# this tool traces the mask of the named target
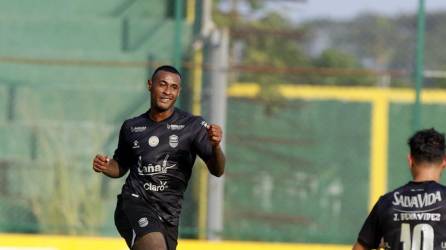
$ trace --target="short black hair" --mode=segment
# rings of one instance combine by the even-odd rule
[[[410,149],[410,153],[416,163],[428,162],[429,163],[437,163],[442,161],[444,157],[445,153],[445,135],[438,132],[433,128],[417,131],[412,137],[409,138],[408,142]]]
[[[156,75],[159,71],[165,71],[176,74],[180,77],[180,80],[182,77],[178,70],[173,66],[169,65],[162,65],[155,69],[155,70],[152,75],[151,80],[153,81]]]

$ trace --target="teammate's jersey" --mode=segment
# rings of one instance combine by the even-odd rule
[[[403,186],[381,197],[372,210],[365,222],[358,236],[358,242],[364,246],[370,248],[377,248],[380,244],[382,238],[385,249],[418,250],[446,249],[446,187],[434,181],[427,181],[425,182],[410,182]]]
[[[174,113],[168,118],[160,122],[156,122],[150,119],[148,112],[134,118],[126,120],[121,127],[118,145],[113,157],[121,167],[131,170],[121,191],[137,197],[142,197],[153,210],[165,221],[174,225],[178,225],[183,195],[188,183],[197,154],[206,162],[212,155],[212,145],[208,139],[207,128],[207,123],[201,118],[175,108]]]

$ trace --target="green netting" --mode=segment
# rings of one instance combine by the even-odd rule
[[[148,41],[141,45],[141,50],[151,51],[152,54],[160,58],[172,57],[173,50],[165,50],[165,48],[173,48],[173,46],[176,46],[176,42],[174,38],[173,30],[175,30],[175,20],[170,20],[163,22],[162,26],[155,30],[153,34],[150,34]],[[183,49],[187,45],[187,41],[191,41],[189,40],[192,39],[192,27],[185,22],[182,26],[182,34],[181,38]],[[161,43],[159,38],[163,38]],[[157,51],[159,55],[155,53]]]
[[[389,110],[390,123],[389,124],[389,136],[388,179],[388,190],[391,190],[408,182],[411,178],[410,172],[408,168],[407,157],[409,150],[407,143],[408,138],[413,134],[412,120],[413,110],[412,104],[392,103]],[[443,118],[446,116],[446,104],[434,104],[426,105],[422,105],[421,128],[429,128],[433,127],[442,132],[446,131],[446,125]],[[444,183],[446,179],[443,175],[442,182]]]
[[[121,87],[124,89],[140,86],[145,86],[147,79],[147,73],[145,69],[141,68],[127,68],[105,67],[98,67],[85,65],[81,66],[43,65],[26,65],[4,64],[0,64],[0,72],[1,70],[0,82],[11,85],[31,85],[39,87],[58,87],[65,85],[82,88],[82,87],[95,89],[99,88],[104,89],[108,87]]]
[[[133,17],[145,17],[153,19],[158,18],[162,19],[167,17],[171,17],[173,13],[171,9],[172,1],[158,0],[145,1],[143,0],[137,0],[131,5],[127,6],[127,8],[116,8],[114,13],[118,13],[122,16]]]
[[[63,17],[82,18],[96,16],[106,17],[113,16],[117,17],[124,16],[155,18],[164,18],[172,15],[171,10],[170,3],[166,4],[166,0],[149,0],[151,1],[141,0],[132,1],[128,0],[100,0],[96,1],[84,0],[78,0],[74,1],[66,0],[41,0],[37,2],[33,0],[10,1],[6,0],[0,0],[0,13],[2,17],[13,17],[26,14],[29,17],[39,17],[46,13],[47,16],[58,17]]]
[[[17,128],[10,126],[0,130],[0,135],[8,140],[1,139],[9,145],[17,141],[21,143],[5,153],[6,157],[1,157],[0,167],[2,188],[0,194],[2,201],[0,208],[0,216],[2,220],[0,231],[13,232],[31,232],[77,234],[99,234],[116,235],[113,225],[108,222],[113,218],[115,196],[119,192],[124,179],[109,179],[93,173],[91,169],[91,162],[94,152],[113,152],[110,148],[117,144],[116,133],[120,127],[101,126],[99,122],[93,125],[74,123],[47,123],[37,122],[38,125],[24,125]]]
[[[148,109],[149,103],[149,93],[142,87],[133,89],[129,88],[117,88],[111,89],[101,88],[91,89],[79,87],[54,88],[36,87],[27,87],[23,86],[17,88],[16,114],[15,116],[17,120],[26,122],[41,121],[56,121],[71,122],[76,121],[82,124],[73,124],[78,126],[87,122],[102,122],[106,124],[112,124],[122,122],[125,116],[135,115]],[[102,126],[100,124],[92,124],[89,126]]]
[[[357,222],[362,220],[367,213],[370,128],[370,104],[327,101],[288,101],[273,109],[261,102],[238,99],[230,99],[228,110],[227,133],[227,157],[230,164],[227,170],[225,186],[225,238],[230,239],[305,242],[338,243],[352,243],[360,226]]]
[[[0,127],[0,143],[1,141],[0,150],[0,163],[3,159],[3,161],[13,159],[30,159],[32,152],[31,145],[32,135],[32,131],[29,127],[16,124],[2,124]]]
[[[7,177],[2,181],[5,188],[1,195],[3,204],[0,208],[0,217],[4,218],[0,231],[34,231],[44,233],[89,234],[97,234],[101,232],[112,232],[103,226],[112,217],[113,209],[108,204],[114,203],[115,195],[119,190],[122,183],[118,180],[112,181],[91,173],[90,162],[86,159],[92,157],[84,156],[82,160],[59,155],[60,159],[40,161],[17,161],[10,163]],[[7,209],[14,208],[19,209],[11,211]]]
[[[2,24],[0,27],[0,36],[4,37],[0,41],[0,48],[4,49],[6,53],[20,54],[23,50],[29,53],[35,51],[39,53],[48,52],[44,54],[59,52],[59,58],[72,59],[74,58],[66,58],[65,51],[70,55],[77,51],[84,58],[89,56],[85,51],[104,52],[108,53],[113,52],[121,52],[124,48],[127,52],[138,51],[144,51],[147,55],[151,54],[154,58],[168,58],[173,55],[167,51],[173,51],[174,41],[174,20],[140,19],[135,18],[129,19],[127,28],[124,27],[124,20],[113,18],[92,18],[88,20],[80,20],[77,18],[70,19],[64,18],[55,19],[51,17],[46,18],[20,18],[16,19],[12,18],[2,20]],[[191,29],[190,25],[184,22],[183,26],[182,43],[185,47],[189,44]],[[127,48],[123,47],[125,42]],[[123,33],[126,28],[127,33]]]
[[[63,0],[21,1],[0,1],[1,24],[0,29],[0,53],[2,58],[0,68],[0,232],[21,232],[118,235],[112,222],[116,196],[125,179],[110,179],[94,173],[91,168],[92,157],[97,153],[112,155],[116,145],[120,126],[125,119],[146,111],[149,105],[149,97],[146,84],[155,66],[146,63],[168,63],[172,61],[174,43],[170,42],[174,36],[171,3],[160,0],[142,1],[102,0],[93,2],[84,0],[74,1]],[[184,52],[191,44],[191,26],[184,21],[182,39]],[[190,94],[183,91],[183,96]]]
[[[15,18],[5,19],[1,21],[0,32],[1,39],[0,44],[0,48],[32,48],[35,50],[74,50],[87,48],[91,50],[104,51],[119,51],[121,48],[121,21],[117,19],[101,19],[81,20],[78,18],[69,19],[65,18],[56,19],[51,17],[41,18]]]
[[[117,131],[119,131],[119,126],[108,126],[100,125],[100,123],[84,124],[75,123],[69,125],[65,124],[61,125],[51,124],[41,126],[35,130],[36,135],[35,158],[42,161],[64,161],[64,159],[75,162],[81,161],[89,165],[91,165],[92,152],[99,152],[103,151],[109,147],[109,144],[117,145]]]
[[[7,17],[11,16],[14,17],[24,15],[32,17],[39,17],[45,14],[48,16],[72,17],[76,18],[88,16],[108,16],[117,7],[122,4],[123,0],[99,0],[97,1],[81,0],[72,1],[68,0],[42,0],[38,1],[30,0],[13,1],[5,0],[0,0],[0,12],[2,17]]]
[[[0,232],[25,233],[23,232],[30,233],[38,232],[38,223],[36,218],[29,207],[29,203],[21,199],[16,199],[12,198],[3,190],[1,195],[0,193],[0,198],[2,202],[0,204]],[[3,165],[0,169],[0,171],[5,169]],[[1,189],[7,189],[4,187]]]

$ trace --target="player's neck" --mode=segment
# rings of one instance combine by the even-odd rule
[[[420,177],[414,177],[413,180],[413,182],[423,182],[432,181],[439,182],[439,178],[440,180],[439,176],[438,178]]]
[[[149,113],[149,118],[154,121],[156,122],[160,122],[168,118],[173,114],[174,110],[174,108],[173,107],[167,110],[162,111],[155,108],[151,107],[148,113]]]
[[[441,169],[436,168],[434,167],[430,168],[426,168],[422,169],[424,167],[420,167],[420,168],[412,170],[413,180],[415,182],[435,181],[438,182],[440,181],[441,173]]]

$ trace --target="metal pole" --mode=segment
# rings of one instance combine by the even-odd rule
[[[229,36],[227,30],[214,30],[210,35],[205,48],[207,49],[206,61],[211,67],[207,73],[205,94],[209,109],[208,113],[209,121],[216,124],[220,125],[225,133],[226,114],[227,106],[226,92],[228,79],[227,72],[229,61],[228,57],[229,41]],[[208,190],[207,237],[210,240],[220,240],[223,232],[223,211],[224,189],[224,177],[217,178],[213,176],[209,175],[208,180]],[[223,151],[225,148],[225,138],[223,138],[222,145]]]
[[[421,125],[421,93],[423,85],[424,75],[424,46],[425,24],[425,0],[419,0],[418,17],[417,26],[417,33],[416,56],[416,61],[415,84],[415,99],[413,115],[413,131],[420,129]]]
[[[202,3],[202,12],[201,21],[200,34],[203,38],[209,36],[210,32],[214,30],[215,26],[212,20],[212,0],[203,0]]]

